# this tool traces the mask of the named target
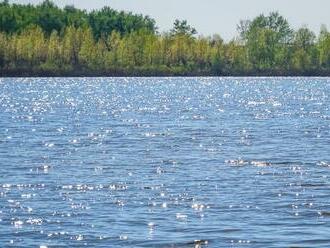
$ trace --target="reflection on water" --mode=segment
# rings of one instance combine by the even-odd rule
[[[1,79],[0,86],[0,247],[243,247],[329,247],[330,215],[330,133],[330,79],[306,78],[107,78],[58,78],[52,79],[25,78],[21,79]]]

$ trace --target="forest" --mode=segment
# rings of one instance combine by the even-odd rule
[[[146,16],[115,10],[110,7],[105,7],[99,10],[88,11],[78,9],[73,6],[59,7],[51,1],[47,0],[38,5],[11,4],[7,1],[0,1],[0,76],[251,76],[330,76],[330,34],[325,25],[321,26],[319,35],[304,26],[295,31],[290,25],[286,19],[277,12],[273,12],[266,15],[262,14],[251,20],[244,20],[237,25],[238,35],[229,41],[224,41],[220,35],[207,36],[199,35],[196,29],[188,24],[186,20],[175,20],[172,29],[167,32],[160,33],[157,28],[155,20]]]

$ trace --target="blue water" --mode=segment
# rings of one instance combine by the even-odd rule
[[[23,78],[17,79],[0,79],[0,247],[238,247],[330,247],[330,78],[73,78]]]

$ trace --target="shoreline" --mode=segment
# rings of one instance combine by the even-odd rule
[[[63,78],[67,77],[76,78],[83,77],[87,78],[100,77],[108,77],[119,78],[123,77],[134,78],[132,77],[141,78],[147,78],[160,77],[164,78],[169,77],[221,77],[228,78],[232,77],[236,78],[249,77],[260,78],[265,77],[269,78],[270,77],[309,77],[307,78],[318,77],[323,78],[330,77],[330,72],[320,72],[300,73],[296,72],[292,73],[262,73],[264,72],[256,73],[234,73],[222,74],[200,73],[162,73],[138,73],[134,72],[126,73],[97,72],[80,72],[82,71],[72,72],[59,73],[49,72],[35,72],[31,71],[9,72],[8,71],[4,72],[0,70],[0,78],[31,78],[35,77],[54,78]]]

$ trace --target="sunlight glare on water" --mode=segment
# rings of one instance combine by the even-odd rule
[[[0,247],[237,247],[329,247],[330,215],[330,141],[330,78],[138,78],[2,78],[0,82]]]

